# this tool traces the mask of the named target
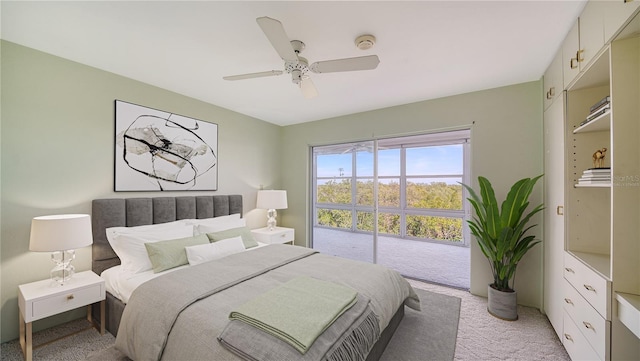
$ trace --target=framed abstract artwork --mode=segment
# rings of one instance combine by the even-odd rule
[[[218,140],[218,128],[216,124],[142,106],[122,101],[115,100],[115,191],[148,191],[217,190],[218,168],[217,150]]]

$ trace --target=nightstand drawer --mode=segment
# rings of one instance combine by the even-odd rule
[[[273,231],[268,230],[268,228],[264,228],[252,230],[252,233],[254,237],[258,242],[270,244],[282,244],[292,242],[294,241],[294,229],[290,228],[280,227],[275,227]]]
[[[611,292],[610,283],[601,276],[578,260],[569,254],[565,252],[564,263],[564,277],[589,303],[603,317],[608,320],[611,318],[610,312],[609,301],[611,298]]]
[[[35,320],[46,317],[98,302],[104,299],[102,291],[103,288],[101,284],[97,284],[84,288],[71,290],[44,298],[33,301],[31,307],[32,319]]]
[[[565,282],[564,290],[564,308],[567,313],[588,342],[596,352],[601,359],[606,359],[607,341],[610,335],[610,323],[603,318],[568,282]]]

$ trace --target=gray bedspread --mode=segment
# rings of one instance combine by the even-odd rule
[[[182,269],[144,283],[135,290],[125,308],[116,340],[116,348],[134,360],[233,360],[238,358],[219,344],[217,339],[227,324],[229,313],[237,306],[300,275],[304,275],[352,287],[369,299],[371,308],[378,318],[380,329],[384,329],[399,306],[404,304],[419,311],[420,301],[411,286],[396,272],[382,266],[320,254],[313,250],[301,247],[285,245],[271,245],[265,247],[233,255],[214,261]]]

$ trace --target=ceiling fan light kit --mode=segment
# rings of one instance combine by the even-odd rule
[[[309,70],[314,73],[323,73],[366,70],[375,69],[379,63],[379,58],[375,55],[315,62],[309,66],[308,60],[298,55],[305,49],[305,44],[299,40],[289,40],[281,21],[267,17],[259,17],[256,21],[278,54],[284,61],[284,71],[276,70],[228,76],[222,78],[230,81],[281,75],[285,72],[292,75],[292,82],[300,87],[302,93],[305,98],[313,98],[319,94],[308,74]],[[375,38],[371,35],[363,35],[356,38],[356,46],[363,50],[369,49],[375,44]]]

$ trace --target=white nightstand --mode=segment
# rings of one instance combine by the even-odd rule
[[[19,285],[20,344],[26,360],[30,361],[32,357],[32,322],[41,319],[80,307],[87,306],[87,320],[93,324],[91,313],[91,304],[100,302],[101,319],[100,326],[100,333],[105,334],[105,280],[91,271],[75,273],[70,281],[61,286],[49,279],[26,284]]]
[[[265,228],[255,229],[251,231],[256,241],[263,243],[272,244],[293,244],[294,240],[294,229],[290,228],[280,227],[276,227],[271,232],[266,226]]]

